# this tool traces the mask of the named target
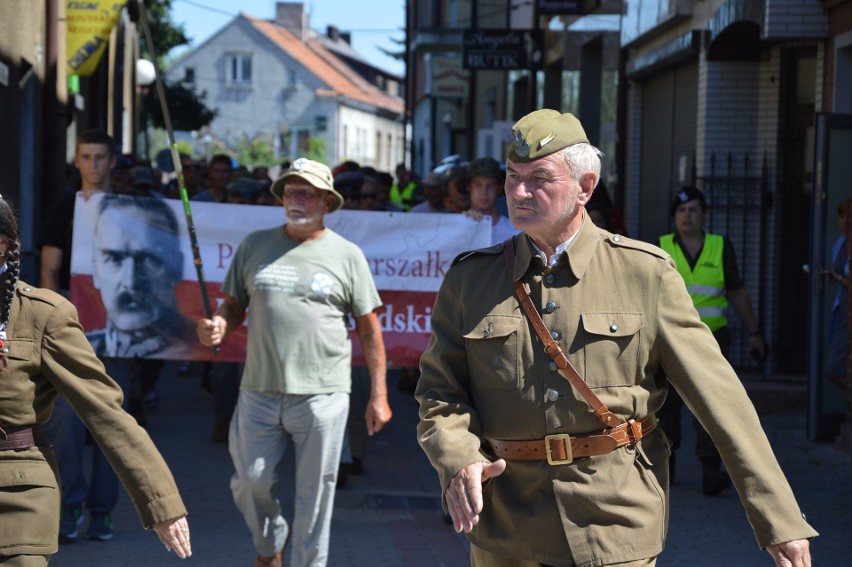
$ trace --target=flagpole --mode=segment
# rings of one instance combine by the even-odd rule
[[[191,211],[188,192],[186,188],[180,158],[175,139],[167,103],[165,90],[155,48],[150,29],[144,0],[134,0],[139,8],[140,20],[148,49],[155,71],[155,80],[160,106],[162,111],[172,157],[172,161],[175,169],[189,235],[194,264],[200,289],[204,311],[206,318],[211,319],[213,313],[211,307],[209,295],[203,273],[203,265]],[[220,350],[218,346],[212,346],[212,353],[218,354]]]

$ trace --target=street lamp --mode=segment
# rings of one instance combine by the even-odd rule
[[[139,110],[139,118],[138,123],[143,131],[141,140],[144,145],[144,155],[146,159],[150,160],[150,145],[148,133],[148,115],[142,103],[142,94],[149,91],[148,87],[156,80],[156,71],[153,63],[149,60],[140,58],[136,60],[135,69],[135,78],[137,87],[136,91],[137,95],[137,107]]]
[[[156,80],[156,74],[154,64],[150,61],[146,59],[137,59],[135,72],[137,85],[145,87],[150,85]]]

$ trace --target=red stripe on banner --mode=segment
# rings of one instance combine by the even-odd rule
[[[389,367],[417,367],[422,353],[426,348],[431,332],[430,320],[436,292],[402,291],[379,291],[384,305],[376,311],[383,333]],[[80,321],[86,331],[104,328],[106,319],[103,303],[90,275],[72,275],[70,299],[77,309]],[[200,345],[195,336],[187,337],[187,342],[195,345],[188,359],[230,362],[240,362],[245,360],[247,328],[244,324],[240,329],[228,335],[218,355],[214,355],[211,350]],[[205,317],[197,282],[181,281],[174,291],[181,314],[193,321]],[[353,365],[366,365],[352,320],[350,327],[353,350]],[[219,283],[207,283],[212,308],[214,312],[223,297]]]
[[[388,366],[397,368],[418,367],[420,357],[428,344],[431,333],[431,313],[437,292],[401,291],[379,290],[384,305],[376,311],[383,332]],[[353,364],[363,366],[365,363],[357,337],[353,330],[352,334],[353,354]]]
[[[106,324],[106,313],[98,289],[94,287],[92,275],[72,275],[70,287],[70,300],[76,306],[80,322],[86,332],[104,328]],[[214,355],[211,349],[200,344],[194,334],[185,338],[185,342],[192,347],[188,355],[180,357],[181,359],[232,362],[242,362],[245,358],[245,345],[247,330],[244,324],[241,328],[229,334],[218,355]],[[204,317],[204,311],[197,282],[183,281],[175,287],[175,295],[180,312],[193,322]],[[207,284],[212,307],[215,312],[219,299],[223,296],[219,288],[221,284]],[[150,358],[162,358],[153,354]]]

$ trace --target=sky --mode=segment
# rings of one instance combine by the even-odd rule
[[[401,51],[404,47],[394,43],[391,39],[404,40],[405,0],[305,0],[305,4],[309,15],[309,26],[324,33],[328,25],[334,25],[344,32],[351,31],[353,47],[365,60],[378,67],[399,75],[404,75],[403,63],[385,55],[378,47],[393,51]],[[190,47],[197,47],[228,23],[241,12],[260,19],[274,19],[276,0],[172,0],[172,22],[183,24],[187,36],[191,39]],[[185,52],[187,48],[178,48],[169,55],[175,56]]]

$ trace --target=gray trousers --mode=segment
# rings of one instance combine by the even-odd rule
[[[283,548],[289,537],[291,548],[291,564],[295,566],[325,566],[327,561],[331,521],[340,453],[348,415],[349,395],[343,392],[330,394],[302,395],[240,391],[236,409],[230,425],[229,448],[235,469],[231,482],[233,498],[252,534],[255,547],[260,555],[271,556]],[[280,505],[274,494],[277,478],[276,468],[291,441],[295,448],[295,507],[292,528],[283,517]]]

